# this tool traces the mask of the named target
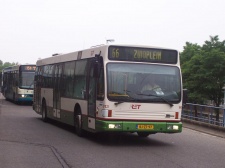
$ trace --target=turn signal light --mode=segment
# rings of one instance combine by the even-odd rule
[[[108,117],[112,117],[112,110],[108,110]]]
[[[175,119],[178,119],[179,115],[179,113],[177,112],[175,112]]]

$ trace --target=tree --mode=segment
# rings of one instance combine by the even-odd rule
[[[6,62],[3,64],[3,61],[0,60],[0,74],[4,68],[15,65],[18,65],[18,61],[17,63],[12,62],[14,63]]]
[[[195,54],[201,51],[201,46],[200,46],[197,44],[193,44],[189,42],[186,42],[186,46],[184,46],[184,49],[182,53],[181,54],[181,64],[182,64],[186,62],[192,58]]]
[[[200,65],[202,60],[201,57],[201,46],[197,45],[198,44],[193,44],[189,42],[186,42],[186,46],[184,46],[184,50],[181,54],[180,52],[181,59],[181,63],[183,78],[183,82],[184,88],[188,89],[189,91],[189,101],[195,103],[203,103],[205,99],[204,98],[199,91],[196,90],[197,87],[199,90],[198,86],[199,84],[197,79],[199,74],[200,73],[196,73],[199,71],[199,65]]]
[[[187,46],[184,47],[184,51],[181,54],[181,60],[183,60],[182,64],[181,64],[183,76],[184,87],[188,89],[190,93],[190,98],[191,102],[202,104],[206,100],[213,100],[216,107],[218,107],[222,102],[223,100],[223,94],[222,89],[224,85],[225,77],[225,73],[224,75],[225,69],[225,41],[219,41],[218,36],[210,36],[210,41],[205,41],[205,44],[199,48],[198,45],[194,45],[190,43],[186,43]],[[217,119],[219,118],[219,112],[216,111]],[[191,56],[187,55],[191,53]],[[188,57],[190,59],[185,59]]]
[[[203,69],[205,69],[205,77],[204,88],[203,90],[211,101],[212,99],[217,107],[221,104],[223,97],[222,89],[224,85],[225,77],[225,73],[224,75],[225,69],[225,41],[220,42],[218,36],[214,37],[210,36],[210,41],[205,41],[205,43],[202,48],[202,51],[204,55],[203,64]]]

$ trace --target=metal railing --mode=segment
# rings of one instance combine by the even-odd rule
[[[211,125],[215,125],[221,127],[225,127],[225,108],[223,107],[219,107],[204,105],[187,103],[183,108],[182,113],[182,118],[188,119],[190,120],[194,120],[200,122],[207,123]]]

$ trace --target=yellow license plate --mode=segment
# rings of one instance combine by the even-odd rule
[[[137,125],[137,129],[147,130],[150,129],[150,130],[154,129],[154,125]]]

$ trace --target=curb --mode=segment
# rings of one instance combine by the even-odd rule
[[[225,127],[218,126],[210,124],[197,121],[186,119],[182,119],[184,129],[185,128],[186,128],[201,132],[215,136],[223,138],[225,138]]]

